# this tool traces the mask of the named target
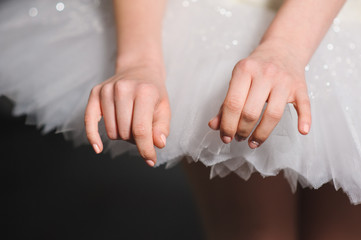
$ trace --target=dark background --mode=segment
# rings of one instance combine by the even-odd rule
[[[4,210],[8,233],[8,239],[155,239],[159,240],[166,239],[203,239],[201,225],[190,187],[180,166],[166,170],[162,167],[153,169],[149,167],[139,158],[124,155],[113,159],[107,154],[96,155],[88,145],[74,148],[70,142],[65,141],[62,135],[51,133],[44,136],[33,126],[25,126],[25,116],[15,118],[11,116],[12,102],[0,96],[0,145],[2,169],[2,176],[6,179],[3,183],[4,194],[7,204]]]

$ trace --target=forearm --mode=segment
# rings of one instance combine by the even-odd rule
[[[154,1],[144,0],[113,0],[114,6],[117,35],[117,68],[121,65],[130,62],[142,60],[152,62],[162,62],[162,44],[161,37],[163,13],[164,11],[166,0],[158,0]]]
[[[276,16],[261,40],[261,44],[264,43],[271,42],[283,45],[287,44],[288,47],[292,48],[292,52],[296,56],[302,65],[306,65],[317,48],[325,34],[326,34],[333,20],[337,15],[339,11],[342,7],[346,0],[285,0],[284,3],[276,15]]]

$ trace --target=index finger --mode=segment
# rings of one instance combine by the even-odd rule
[[[100,87],[96,86],[92,90],[89,97],[87,106],[85,112],[84,120],[87,139],[92,146],[95,152],[98,154],[103,150],[103,145],[98,130],[98,123],[101,119],[102,113],[101,114],[100,100],[99,95]]]

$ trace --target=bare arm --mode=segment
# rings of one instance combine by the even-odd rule
[[[259,147],[269,136],[281,118],[287,103],[293,103],[298,113],[298,129],[301,134],[308,134],[311,126],[311,110],[304,73],[304,69],[317,47],[329,28],[334,18],[344,4],[345,0],[285,0],[263,37],[258,47],[246,58],[239,61],[234,68],[227,95],[217,116],[209,122],[209,126],[215,130],[220,129],[220,136],[224,143],[228,143],[235,137],[239,142],[248,138],[248,144],[253,149]],[[261,116],[262,110],[266,102],[268,103],[260,122],[256,127],[257,122]]]
[[[166,0],[158,0],[154,1],[144,0],[113,0],[117,30],[117,69],[124,64],[132,63],[141,60],[163,64],[161,34],[162,26],[162,22]]]
[[[285,0],[285,1],[271,24],[261,40],[261,44],[269,41],[274,42],[287,43],[287,45],[293,49],[294,53],[304,66],[306,65],[317,48],[322,39],[328,30],[333,20],[336,16],[345,2],[347,0]]]

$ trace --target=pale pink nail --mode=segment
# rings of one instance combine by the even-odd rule
[[[303,132],[308,133],[310,129],[310,128],[308,124],[304,124],[303,127]]]
[[[97,144],[93,144],[93,148],[96,153],[99,154],[100,153],[100,149],[98,145]]]
[[[155,165],[154,161],[150,160],[146,160],[146,163],[151,167],[153,167]]]
[[[161,139],[165,147],[166,143],[166,138],[164,134],[161,134]]]
[[[256,141],[252,140],[249,144],[249,146],[253,149],[257,148],[257,146],[258,148],[260,144]]]
[[[223,136],[222,138],[223,142],[228,144],[229,143],[231,142],[232,138],[228,136]]]

